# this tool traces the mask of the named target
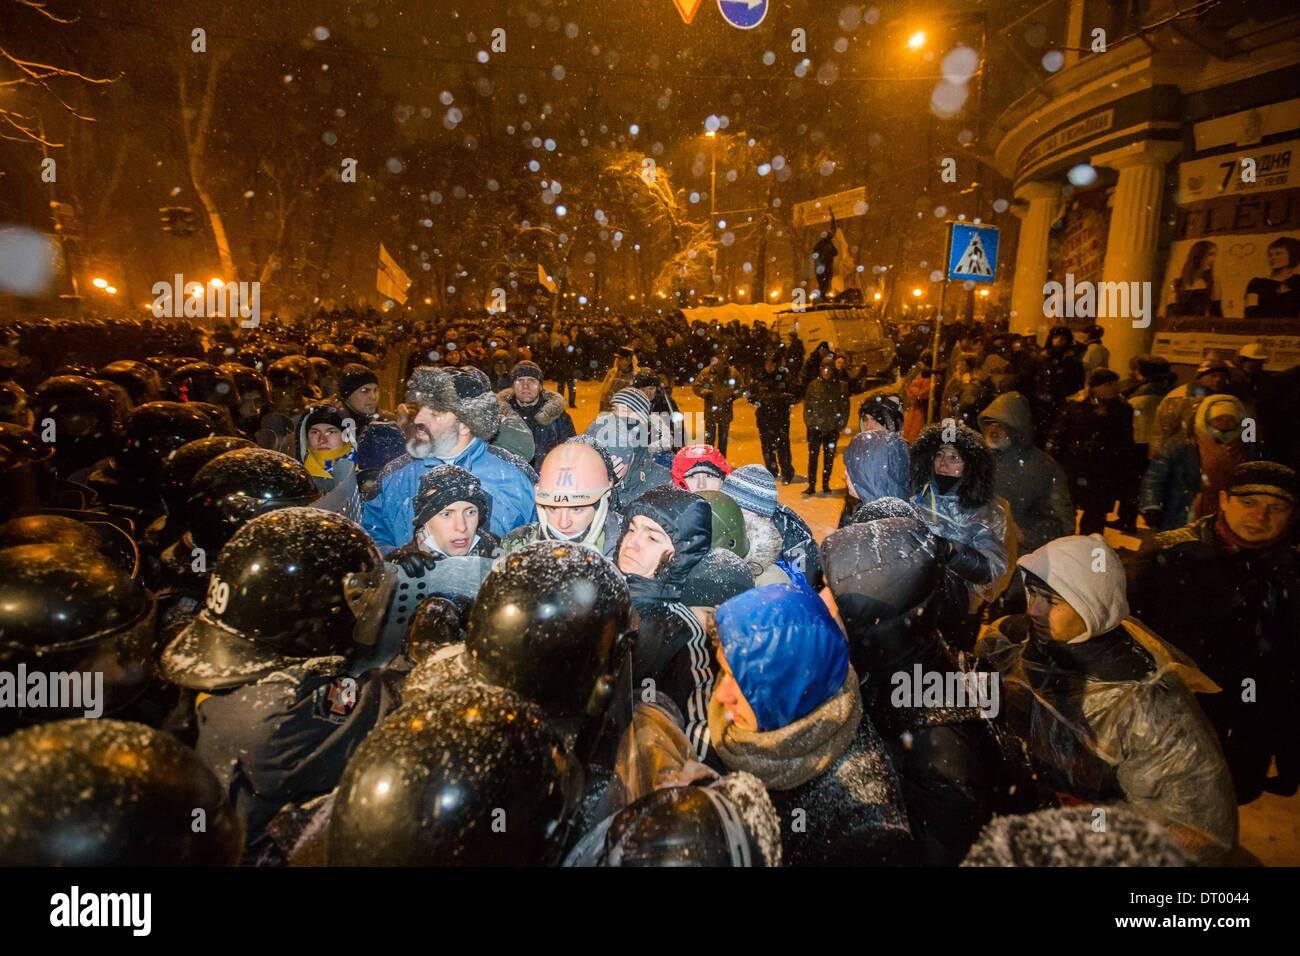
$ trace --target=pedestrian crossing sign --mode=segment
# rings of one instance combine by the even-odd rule
[[[1000,231],[998,227],[955,221],[948,224],[950,228],[948,250],[947,279],[955,280],[993,283],[996,278]]]

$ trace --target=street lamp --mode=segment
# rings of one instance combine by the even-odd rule
[[[92,285],[96,288],[103,290],[108,287],[108,281],[100,277],[97,277],[92,280]]]
[[[712,144],[711,149],[710,202],[710,213],[711,237],[715,232],[717,227],[716,220],[716,156],[717,152],[716,143],[717,135],[715,130],[707,130],[705,134]],[[711,253],[711,283],[715,283],[717,275],[717,260],[718,256],[717,243],[714,241]]]
[[[917,287],[912,290],[912,295],[917,298],[921,298],[924,294],[924,290],[919,287]]]
[[[925,45],[927,37],[924,30],[917,30],[908,38],[907,45],[911,50],[919,50]]]

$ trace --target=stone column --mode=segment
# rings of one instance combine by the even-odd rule
[[[1110,351],[1110,367],[1122,376],[1127,374],[1129,359],[1148,350],[1151,333],[1151,324],[1159,305],[1162,282],[1156,271],[1161,208],[1165,185],[1167,163],[1181,152],[1180,143],[1165,141],[1144,141],[1091,157],[1091,164],[1116,169],[1119,173],[1118,184],[1113,195],[1103,270],[1103,290],[1098,290],[1099,310],[1106,283],[1137,283],[1146,315],[1139,315],[1132,300],[1133,285],[1129,285],[1129,315],[1097,317],[1097,323],[1105,329],[1104,343]]]
[[[1010,332],[1022,334],[1035,334],[1043,319],[1043,288],[1048,273],[1048,241],[1050,228],[1057,215],[1061,186],[1054,182],[1029,182],[1016,191],[1016,199],[1028,200],[1028,207],[1016,207],[1016,213],[1021,219],[1011,300]]]

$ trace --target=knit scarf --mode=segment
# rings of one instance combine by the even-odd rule
[[[355,462],[356,458],[353,446],[345,443],[338,449],[330,451],[321,451],[313,450],[309,451],[304,463],[310,475],[319,478],[332,478],[334,470],[339,460],[347,458]]]
[[[856,674],[850,666],[841,689],[815,710],[788,726],[767,732],[743,730],[726,720],[724,707],[712,699],[709,706],[709,726],[711,740],[718,756],[728,770],[748,772],[759,778],[768,790],[791,790],[819,776],[840,758],[852,743],[862,720],[862,703]]]

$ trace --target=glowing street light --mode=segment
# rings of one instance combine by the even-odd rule
[[[773,300],[777,299],[779,297],[780,291],[779,289],[775,289],[771,291],[770,296]]]
[[[104,289],[105,292],[110,295],[114,295],[117,293],[117,289],[110,285],[106,285]]]
[[[873,294],[873,299],[876,301],[880,301],[882,298],[882,293],[878,291]]]
[[[224,284],[223,280],[217,277],[215,277],[209,280],[209,285],[215,288],[222,288]]]
[[[918,287],[912,290],[912,295],[917,298],[921,298],[924,294],[924,290]]]
[[[979,293],[981,297],[988,297],[990,293],[988,289],[981,289]]]
[[[919,30],[913,33],[907,40],[907,46],[913,50],[919,50],[925,45],[927,37],[925,31]]]
[[[108,284],[107,280],[97,277],[92,280],[93,286],[102,290],[107,288]]]

